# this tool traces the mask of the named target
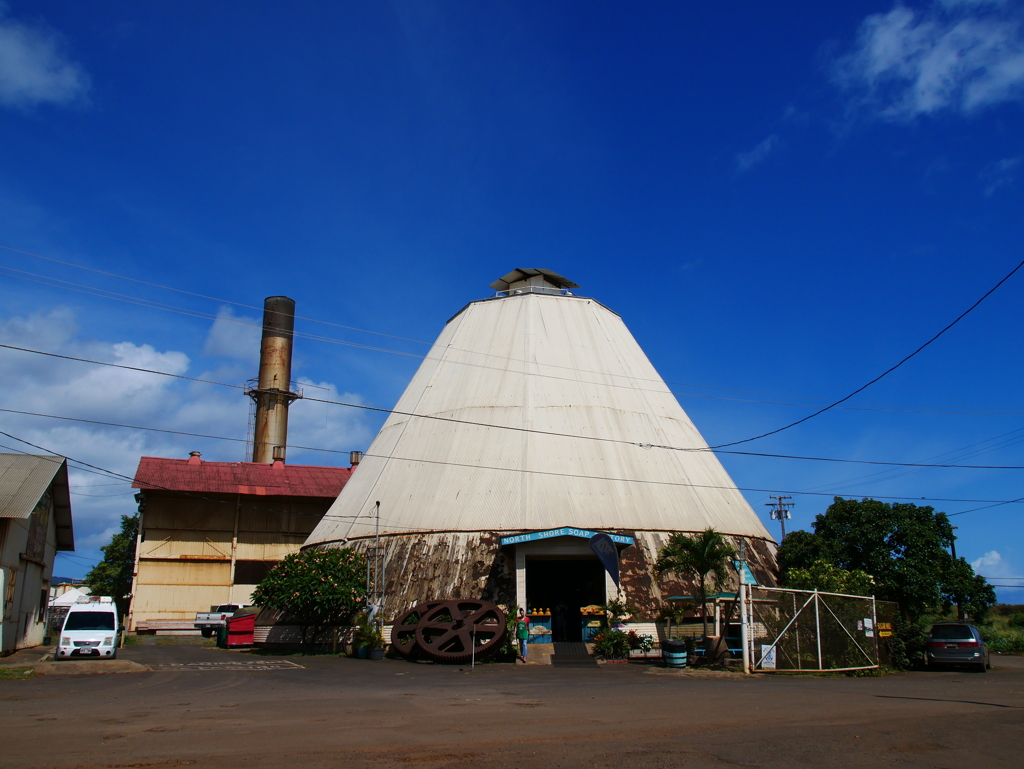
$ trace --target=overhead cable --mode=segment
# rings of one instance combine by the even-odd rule
[[[427,419],[487,428],[596,442],[604,442],[682,452],[709,452],[721,454],[827,462],[918,468],[1022,470],[1024,466],[974,465],[913,463],[835,458],[738,451],[721,451],[711,447],[683,447],[557,432],[516,426],[491,424],[434,415],[420,414],[347,402],[307,397],[303,400],[413,418]],[[4,344],[0,344],[0,348],[4,348],[98,365],[109,366],[238,389],[245,389],[240,386],[211,380],[199,379],[172,373],[57,354]],[[175,434],[204,438],[244,442],[242,439],[123,424],[0,408],[0,412],[16,413],[34,416]],[[340,450],[301,446],[291,446],[295,448],[336,453],[348,453]]]
[[[840,405],[877,382],[906,363],[938,339],[957,324],[1024,266],[1024,261],[1021,262],[969,307],[932,337],[898,362],[846,396],[796,421],[782,427],[745,439],[716,445],[710,448],[717,449],[746,443],[776,434],[794,427],[818,416]]]
[[[829,492],[804,492],[789,490],[687,483],[683,482],[620,478],[609,476],[596,476],[548,471],[480,465],[447,461],[365,453],[364,457],[496,471],[603,481],[677,487],[748,491],[785,493],[818,496],[836,496]],[[862,495],[866,498],[914,501],[1008,504],[1021,500],[1004,501],[979,499],[941,498],[869,495]],[[192,497],[225,504],[234,504],[228,502],[143,481],[147,487],[179,493]],[[112,476],[127,478],[131,477],[65,456],[68,461],[108,473]],[[1,430],[0,434],[57,456],[62,456],[50,450]],[[244,505],[246,508],[299,515],[303,513]],[[339,516],[326,515],[322,517],[348,520],[366,516]]]
[[[0,266],[0,270],[20,273],[11,277],[86,294],[203,319],[257,328],[263,327],[260,323],[175,306],[5,266]],[[449,347],[445,350],[583,373],[597,373],[634,382],[655,382],[722,391],[806,400],[825,400],[806,396],[792,396],[716,387],[622,374],[592,371],[553,363],[522,360],[481,351]],[[858,406],[830,406],[845,410],[962,415],[996,415],[1021,413],[1022,409],[1015,407],[939,407],[876,403],[869,402]],[[0,245],[4,249],[68,266],[201,298],[256,310],[262,309],[257,307],[145,281]],[[295,331],[296,337],[407,357],[426,359],[430,353],[424,355],[352,342],[335,338]],[[808,408],[817,408],[812,404],[761,400],[682,392],[669,390],[673,395],[735,402]],[[298,319],[430,346],[432,343],[307,317],[294,315]],[[579,380],[535,372],[522,371],[520,375],[557,379],[576,382]],[[450,359],[441,362],[446,365],[460,365],[493,369],[483,364]],[[605,382],[584,382],[596,386],[638,389],[630,385]],[[659,389],[645,389],[650,392],[664,392]],[[888,408],[875,408],[871,406],[885,406]]]

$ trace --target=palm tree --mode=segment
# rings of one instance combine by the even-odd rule
[[[738,552],[725,539],[722,534],[710,527],[701,533],[692,535],[677,533],[671,535],[667,544],[659,552],[654,571],[659,575],[667,572],[694,578],[696,596],[702,606],[703,634],[708,637],[707,610],[709,589],[708,582],[710,577],[712,590],[718,592],[728,579],[728,561]]]

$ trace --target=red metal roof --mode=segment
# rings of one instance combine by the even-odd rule
[[[133,488],[190,492],[221,493],[275,496],[292,496],[336,498],[351,475],[353,468],[292,465],[282,464],[210,462],[197,459],[175,459],[151,457],[142,457],[134,479]]]

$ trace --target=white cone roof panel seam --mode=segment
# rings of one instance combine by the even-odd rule
[[[449,422],[391,414],[330,511],[307,540],[307,546],[374,534],[373,504],[381,501],[381,534],[435,531],[524,531],[570,526],[588,529],[699,531],[710,526],[726,534],[772,538],[712,452],[669,450]],[[706,443],[619,317],[598,302],[580,297],[533,293],[473,302],[449,322],[396,405],[398,411],[504,426],[648,444],[707,449]],[[543,364],[561,365],[559,376],[535,376]]]

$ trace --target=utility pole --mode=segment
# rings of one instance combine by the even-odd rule
[[[371,620],[375,621],[382,607],[384,591],[384,556],[383,549],[380,544],[380,503],[378,500],[374,505],[375,529],[373,544],[367,548],[366,554],[367,560],[366,594],[367,606]]]
[[[795,507],[795,503],[785,502],[793,497],[786,495],[769,495],[775,502],[765,504],[771,508],[771,518],[774,520],[779,520],[781,525],[781,535],[780,544],[784,540],[786,535],[785,526],[785,520],[791,519],[790,508]]]

